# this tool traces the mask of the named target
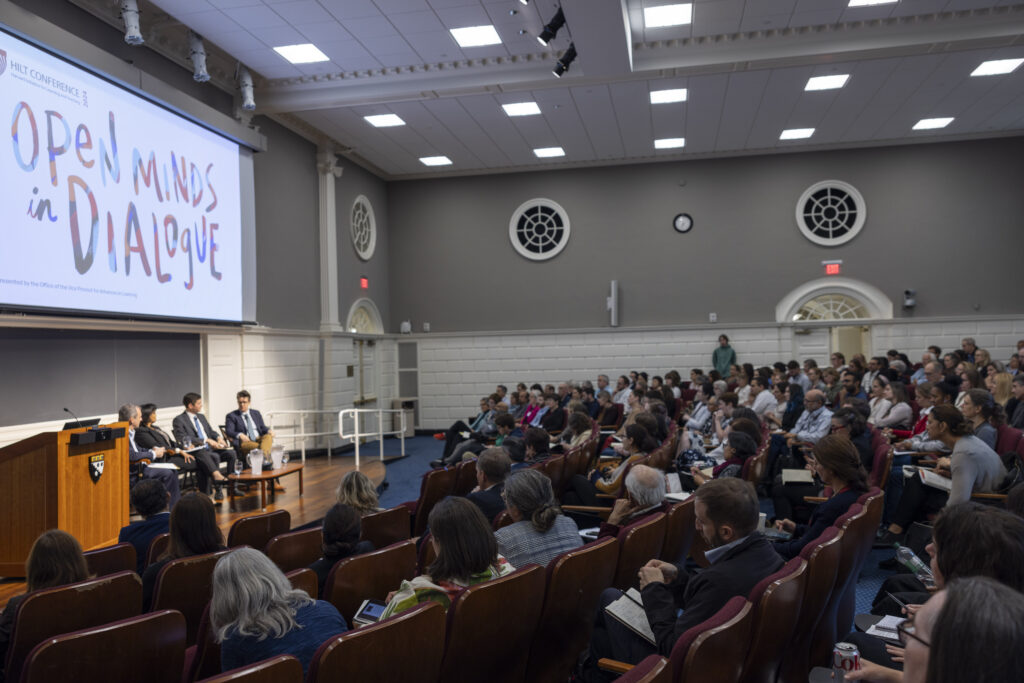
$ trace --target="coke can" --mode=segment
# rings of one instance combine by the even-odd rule
[[[845,673],[859,669],[859,651],[855,644],[840,642],[834,646],[833,653],[833,673],[834,683],[842,683],[845,679]]]

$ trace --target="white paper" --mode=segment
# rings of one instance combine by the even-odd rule
[[[783,484],[796,483],[813,483],[813,476],[811,472],[805,469],[782,469],[782,480]]]
[[[152,463],[145,466],[148,468],[162,469],[175,470],[179,470],[179,467],[172,463]]]
[[[692,494],[687,492],[675,492],[667,493],[665,496],[666,499],[675,502],[683,502],[689,499]]]
[[[645,611],[642,605],[642,600],[639,592],[634,588],[630,588],[622,597],[606,606],[605,611],[643,637],[653,645],[657,645]]]
[[[885,616],[878,622],[867,630],[866,634],[887,640],[898,642],[899,638],[896,628],[905,621],[905,618],[894,616]]]

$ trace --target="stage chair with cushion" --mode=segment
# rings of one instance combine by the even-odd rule
[[[382,548],[410,538],[410,514],[407,507],[400,505],[390,509],[364,516],[361,521],[362,529],[361,539],[371,542],[375,548]]]
[[[621,528],[617,536],[619,544],[619,554],[615,576],[611,586],[624,591],[638,583],[638,570],[651,559],[659,558],[664,542],[667,525],[666,514],[658,513]]]
[[[752,627],[752,635],[741,680],[745,683],[775,683],[780,663],[794,633],[801,609],[807,577],[807,561],[799,557],[789,560],[778,572],[765,578],[752,589],[747,599],[755,606]]]
[[[314,656],[306,679],[307,683],[332,683],[339,681],[378,683],[417,681],[432,683],[438,680],[445,649],[445,609],[435,602],[426,602],[372,625],[349,631],[324,643]]]
[[[149,683],[180,683],[185,646],[185,621],[181,614],[170,610],[166,610],[134,617],[53,637],[37,645],[28,656],[20,679],[21,683],[53,683],[59,681],[136,681],[142,679]]]
[[[132,544],[125,542],[83,553],[90,573],[97,577],[124,571],[135,571],[137,566],[136,550]]]
[[[530,645],[538,624],[544,597],[544,571],[537,565],[529,565],[508,575],[464,589],[453,600],[447,615],[447,642],[442,667],[441,680],[455,682],[520,683],[524,681]],[[500,656],[496,655],[495,644],[500,644]]]
[[[303,683],[303,675],[302,666],[298,659],[289,655],[280,655],[269,659],[229,671],[203,680],[202,683]]]
[[[402,504],[413,517],[411,533],[412,536],[421,536],[426,530],[429,513],[436,504],[445,497],[451,494],[454,489],[457,473],[455,468],[448,467],[430,471],[423,476],[419,498],[415,501],[408,501]]]
[[[141,580],[133,569],[63,586],[36,591],[26,596],[17,609],[8,644],[4,669],[7,681],[17,682],[26,657],[35,646],[53,636],[96,626],[139,615],[142,608],[142,587]]]
[[[210,607],[208,602],[202,613],[197,632],[196,644],[186,648],[182,679],[182,683],[190,683],[205,678],[217,675],[221,672],[220,645],[215,639],[210,623],[209,612]]]
[[[544,593],[544,603],[538,627],[533,636],[526,679],[532,683],[564,683],[575,665],[579,653],[585,649],[590,637],[599,598],[602,591],[610,585],[614,575],[618,554],[618,543],[616,539],[606,537],[571,551],[563,553],[550,562],[546,570],[546,589]]]
[[[287,572],[286,576],[289,580],[293,588],[302,590],[314,600],[318,598],[318,578],[316,574],[313,570],[306,568],[301,568]]]
[[[614,683],[672,683],[672,671],[670,662],[662,656],[654,654],[649,656],[629,671],[615,680]]]
[[[266,555],[284,572],[307,567],[320,558],[323,553],[322,547],[323,543],[322,528],[317,527],[308,529],[280,534],[272,538],[267,544],[265,550]]]
[[[689,552],[696,534],[694,505],[696,500],[692,497],[685,501],[674,504],[666,514],[666,529],[665,540],[660,555],[661,560],[678,564],[684,562]]]
[[[155,562],[169,547],[170,537],[170,533],[164,533],[156,536],[150,542],[147,553],[146,564],[147,567]]]
[[[217,561],[231,550],[224,550],[213,553],[176,559],[169,562],[161,568],[155,582],[150,612],[169,609],[180,611],[185,618],[187,627],[186,646],[192,646],[195,642],[202,613],[212,594],[212,574]]]
[[[290,530],[291,522],[290,513],[286,510],[279,510],[270,512],[254,514],[237,520],[232,525],[229,531],[227,541],[227,547],[232,548],[246,545],[257,550],[263,551],[271,539]]]
[[[363,599],[386,601],[388,593],[398,589],[402,580],[411,580],[416,574],[417,557],[415,542],[407,540],[373,552],[347,558],[338,562],[332,569],[325,584],[323,598],[333,604],[350,625]]]

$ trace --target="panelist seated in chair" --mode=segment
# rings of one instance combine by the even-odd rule
[[[271,462],[271,451],[273,444],[274,431],[267,427],[259,411],[251,408],[251,396],[249,392],[243,389],[236,394],[238,409],[227,414],[225,429],[230,444],[235,447],[237,453],[242,457],[243,463],[248,464],[248,454],[255,449],[260,449],[264,455],[264,461],[265,467],[269,467]],[[274,484],[274,490],[284,492],[284,488],[276,478]]]
[[[166,452],[163,447],[156,447],[146,450],[140,449],[135,439],[136,431],[141,423],[141,411],[138,405],[126,404],[119,408],[118,416],[120,421],[129,423],[128,437],[130,470],[130,487],[143,479],[155,479],[161,481],[171,497],[171,506],[180,498],[180,486],[176,469],[166,469],[149,466],[140,461],[148,459],[152,462],[162,459]],[[141,478],[137,475],[141,472]]]
[[[152,403],[147,403],[140,406],[141,414],[141,423],[135,434],[135,441],[139,448],[144,450],[159,447],[165,448],[164,461],[174,464],[182,471],[193,472],[197,469],[194,456],[181,450],[174,440],[172,436],[157,426],[157,405]]]
[[[229,480],[220,472],[219,465],[221,461],[228,461],[228,472],[233,471],[236,458],[235,453],[211,426],[205,416],[201,413],[203,402],[201,394],[190,392],[183,397],[184,412],[173,419],[172,426],[175,440],[187,447],[191,444],[205,446],[194,454],[199,464],[197,471],[200,489],[205,493],[209,493],[211,488],[211,479],[216,489],[216,500],[223,500],[224,495],[222,488]]]

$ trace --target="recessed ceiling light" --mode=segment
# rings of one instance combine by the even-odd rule
[[[452,161],[446,156],[432,156],[430,157],[423,157],[418,160],[426,166],[438,166],[451,165]]]
[[[479,26],[451,29],[449,30],[460,47],[473,47],[500,44],[501,40],[493,25],[486,25],[484,26]]]
[[[566,155],[562,147],[550,147],[548,148],[537,148],[533,150],[534,154],[538,157],[541,158],[560,157]]]
[[[940,117],[936,118],[923,119],[919,121],[913,126],[913,130],[923,130],[943,128],[949,125],[954,119],[953,117]]]
[[[900,0],[850,0],[848,7],[858,7],[879,5],[888,4],[894,4]]]
[[[657,149],[661,149],[680,148],[685,146],[685,138],[666,138],[664,139],[658,139],[654,140],[654,147]]]
[[[405,122],[401,118],[394,114],[383,114],[381,115],[375,115],[365,116],[364,119],[372,125],[376,127],[389,127],[405,125]]]
[[[835,89],[842,88],[846,83],[849,78],[849,74],[841,74],[837,75],[833,75],[813,77],[809,79],[805,87],[805,91],[822,90]]]
[[[540,109],[536,102],[521,102],[515,103],[502,104],[502,107],[508,116],[523,116],[536,115],[541,113]]]
[[[650,100],[651,104],[682,102],[687,100],[688,92],[686,88],[672,89],[650,91]]]
[[[329,61],[329,58],[313,44],[309,43],[274,47],[273,49],[279,54],[293,64],[299,64]]]
[[[678,4],[664,5],[644,8],[644,18],[645,28],[654,28],[690,24],[692,20],[692,3],[687,3],[683,4]]]
[[[1003,59],[1001,60],[994,60],[986,61],[979,65],[970,75],[973,76],[979,76],[998,75],[1010,73],[1023,63],[1024,59]]]
[[[780,136],[780,140],[806,139],[812,136],[815,131],[815,128],[799,128],[797,129],[787,129],[783,130]]]

